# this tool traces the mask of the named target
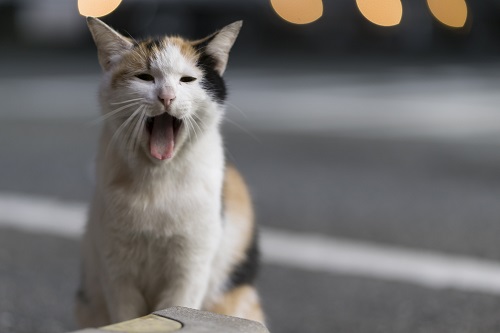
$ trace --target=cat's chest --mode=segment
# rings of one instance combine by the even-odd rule
[[[140,231],[151,231],[163,233],[167,236],[175,234],[181,234],[204,228],[209,224],[217,223],[220,218],[222,180],[217,177],[190,179],[180,178],[176,179],[164,178],[156,179],[140,186],[118,186],[108,191],[106,210],[109,217],[115,221],[113,224]]]

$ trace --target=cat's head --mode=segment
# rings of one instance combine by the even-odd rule
[[[150,161],[157,162],[172,159],[183,146],[199,139],[206,132],[218,126],[221,118],[226,94],[226,89],[222,76],[226,68],[229,52],[240,30],[242,22],[238,21],[203,39],[195,41],[190,41],[177,37],[162,37],[137,41],[123,36],[96,18],[87,18],[88,25],[97,47],[99,62],[104,72],[104,78],[101,90],[101,103],[106,124],[113,133],[109,145],[116,145],[125,155],[145,154]]]

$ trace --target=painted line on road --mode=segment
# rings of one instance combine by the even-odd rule
[[[0,226],[6,226],[29,231],[42,232],[63,236],[72,237],[79,237],[83,233],[87,207],[84,203],[72,203],[48,198],[32,196],[18,195],[7,193],[0,193]]]
[[[406,248],[328,237],[323,235],[305,234],[267,228],[263,228],[261,235],[263,258],[266,263],[312,271],[359,276],[414,284],[430,288],[451,288],[466,291],[480,292],[500,295],[500,263],[469,257],[444,254],[429,251],[411,250]],[[82,236],[86,214],[86,205],[82,203],[71,203],[33,196],[15,195],[8,193],[0,193],[0,227],[9,227],[34,232],[41,232],[74,238]]]
[[[406,282],[432,288],[442,289],[449,288],[500,295],[500,263],[493,261],[470,257],[445,254],[429,251],[420,250],[328,237],[322,235],[300,234],[281,230],[265,229],[262,238],[263,255],[266,262],[281,265],[314,271],[319,271],[375,278],[384,280]]]

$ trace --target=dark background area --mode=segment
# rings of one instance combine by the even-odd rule
[[[332,59],[345,56],[365,59],[376,57],[387,58],[392,61],[399,58],[410,59],[437,57],[449,60],[458,59],[465,61],[496,57],[500,48],[500,0],[467,1],[468,17],[466,25],[462,28],[449,28],[434,19],[425,1],[403,1],[403,18],[399,25],[391,27],[380,27],[366,20],[359,11],[354,0],[336,0],[324,1],[324,15],[314,23],[302,25],[291,24],[278,17],[267,0],[237,1],[217,0],[213,1],[187,0],[152,1],[125,0],[114,12],[102,19],[124,33],[135,37],[162,34],[166,32],[196,38],[211,33],[225,24],[241,19],[246,22],[238,41],[250,47],[234,49],[235,54],[244,58],[278,56],[294,58],[306,56]],[[82,48],[93,49],[91,38],[78,18],[77,1],[60,2],[53,0],[41,2],[33,0],[1,0],[0,5],[0,42],[6,47],[37,48],[55,48],[59,51],[82,52]]]

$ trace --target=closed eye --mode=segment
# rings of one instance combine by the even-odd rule
[[[195,81],[196,79],[195,77],[187,76],[183,76],[185,77],[181,77],[180,81],[184,83],[187,83]]]
[[[154,78],[152,75],[146,73],[142,73],[135,76],[141,80],[145,81],[154,82],[155,79]]]

